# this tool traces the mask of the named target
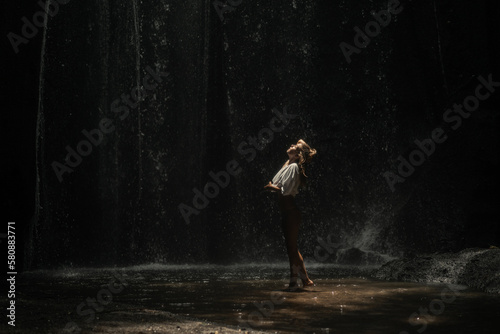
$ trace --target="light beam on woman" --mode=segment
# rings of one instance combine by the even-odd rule
[[[288,159],[282,167],[269,183],[263,189],[278,193],[278,204],[282,217],[282,227],[285,238],[290,267],[290,281],[288,289],[296,289],[298,286],[298,278],[300,277],[303,287],[312,286],[314,285],[313,281],[309,278],[305,267],[303,258],[298,249],[297,245],[298,233],[301,222],[301,213],[295,202],[294,198],[298,191],[299,186],[304,186],[307,177],[305,171],[305,165],[311,161],[313,157],[318,152],[301,139],[296,144],[292,144],[287,151]]]

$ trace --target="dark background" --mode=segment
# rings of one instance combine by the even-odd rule
[[[311,259],[319,237],[337,241],[345,247],[394,256],[499,245],[499,92],[484,102],[455,132],[442,122],[443,112],[474,92],[480,75],[499,81],[499,1],[401,1],[404,10],[348,64],[339,47],[340,42],[353,43],[355,25],[361,27],[373,19],[369,11],[387,8],[387,1],[244,1],[220,20],[210,1],[72,1],[60,7],[58,14],[49,19],[45,35],[43,29],[15,54],[6,36],[8,32],[21,33],[23,15],[30,19],[40,8],[35,1],[3,2],[2,53],[2,188],[4,192],[4,222],[16,220],[18,257],[24,269],[70,266],[122,265],[153,262],[172,263],[271,261],[286,259],[274,197],[260,191],[286,160],[285,149],[301,137],[319,151],[314,163],[308,168],[309,184],[296,198],[304,216],[299,246],[304,256]],[[397,169],[399,155],[406,157],[415,149],[414,140],[429,138],[433,129],[442,125],[449,137],[421,167],[392,193],[382,174]],[[95,129],[103,117],[113,118],[116,129],[70,174],[64,174],[64,181],[59,183],[50,163],[64,160],[66,144],[74,148],[83,137],[81,131]],[[232,159],[237,159],[243,171],[187,225],[178,209],[179,203],[192,204],[193,188],[203,189],[211,171],[218,172]],[[143,80],[147,66],[171,73],[123,122],[111,111],[110,104]],[[269,125],[273,108],[299,115],[248,163],[238,151],[238,145]]]

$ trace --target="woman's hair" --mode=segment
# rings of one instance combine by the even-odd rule
[[[298,165],[300,169],[301,173],[301,185],[305,187],[307,176],[305,172],[305,165],[308,164],[317,153],[316,149],[311,148],[304,140],[300,139],[297,143],[301,144],[301,148],[298,148],[298,154],[299,158]]]

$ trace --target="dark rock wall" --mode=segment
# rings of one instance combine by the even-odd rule
[[[36,209],[32,221],[27,226],[27,268],[67,265],[100,265],[151,262],[216,262],[285,260],[279,219],[273,197],[260,192],[286,159],[285,149],[301,137],[318,150],[317,160],[308,168],[309,186],[296,198],[304,215],[299,247],[311,259],[319,238],[329,236],[344,246],[388,254],[461,249],[466,246],[484,247],[500,242],[498,222],[498,93],[482,103],[477,111],[454,132],[442,121],[443,112],[475,91],[478,75],[498,74],[498,4],[493,1],[401,1],[403,10],[348,62],[339,46],[342,41],[354,45],[355,27],[363,27],[374,18],[369,11],[387,9],[387,1],[245,1],[223,14],[223,22],[210,1],[101,1],[69,2],[49,21],[42,44],[39,108],[37,117],[36,156]],[[449,139],[436,147],[435,154],[392,192],[383,176],[386,171],[397,172],[399,155],[407,158],[416,147],[414,141],[429,138],[433,129],[443,126]],[[193,207],[193,188],[202,189],[210,179],[209,172],[221,172],[232,159],[238,162],[241,172],[198,214],[191,215],[189,225],[178,210],[180,202]],[[81,131],[96,129],[103,118],[112,119],[114,128],[60,183],[51,165],[55,161],[64,163],[67,145],[75,149],[84,136]],[[298,116],[253,154],[241,154],[240,144],[269,126],[275,108]],[[168,72],[122,120],[112,107],[113,102],[142,84],[149,69]],[[14,31],[20,23],[11,19]]]

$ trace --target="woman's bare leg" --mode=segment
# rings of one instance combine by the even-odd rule
[[[299,229],[301,222],[301,215],[299,210],[295,208],[282,213],[283,217],[282,222],[282,228],[284,233],[286,245],[290,266],[290,283],[289,287],[295,287],[297,278],[301,279],[304,286],[309,286],[314,284],[308,277],[302,256],[298,250],[297,243]]]

